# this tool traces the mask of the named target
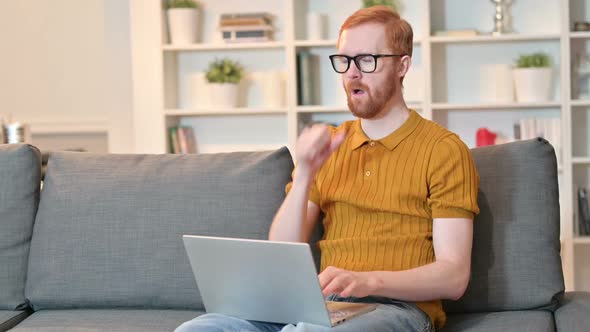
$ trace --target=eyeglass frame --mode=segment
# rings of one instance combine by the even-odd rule
[[[333,68],[336,73],[343,74],[347,72],[350,68],[351,60],[355,63],[356,67],[363,73],[372,73],[376,71],[377,67],[377,59],[385,57],[402,57],[408,54],[358,54],[354,56],[349,56],[342,54],[333,54],[329,55],[330,61]],[[369,56],[373,57],[375,65],[373,71],[363,71],[357,60],[359,57],[363,57],[365,56]],[[347,66],[345,70],[341,72],[337,70],[333,59],[335,57],[343,57],[347,59]]]

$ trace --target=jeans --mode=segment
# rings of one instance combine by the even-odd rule
[[[343,298],[333,295],[327,299],[333,301],[379,303],[378,307],[373,311],[356,317],[332,328],[305,323],[300,323],[296,325],[271,323],[245,320],[219,314],[206,314],[184,323],[177,328],[174,332],[277,332],[322,332],[326,331],[353,332],[363,331],[380,332],[404,331],[413,332],[430,332],[434,331],[429,317],[414,304],[380,297],[353,298],[355,297]]]

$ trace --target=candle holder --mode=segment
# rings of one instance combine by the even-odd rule
[[[514,32],[513,31],[512,28],[511,29],[508,11],[508,6],[511,2],[511,0],[490,0],[495,6],[494,24],[494,28],[492,32],[492,35],[496,36]]]

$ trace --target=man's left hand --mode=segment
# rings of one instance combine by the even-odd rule
[[[355,272],[329,266],[323,272],[319,274],[319,281],[324,296],[327,296],[331,294],[337,294],[342,297],[364,297],[375,294],[374,293],[378,283],[377,279],[368,272]]]

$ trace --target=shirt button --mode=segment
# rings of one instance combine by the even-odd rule
[[[368,144],[372,147],[376,146],[375,145],[375,142],[373,141],[372,141]]]
[[[367,177],[371,175],[371,172],[370,171],[366,171],[365,174]]]

